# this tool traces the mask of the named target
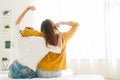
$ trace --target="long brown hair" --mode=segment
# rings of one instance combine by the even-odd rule
[[[58,33],[57,35],[55,31],[58,30],[55,26],[55,24],[54,26],[51,22],[51,20],[47,19],[43,21],[41,25],[41,32],[43,32],[45,40],[46,40],[46,44],[48,47],[48,44],[56,46],[58,42]]]

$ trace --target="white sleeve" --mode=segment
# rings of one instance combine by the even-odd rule
[[[49,45],[48,47],[49,51],[59,54],[61,53],[61,48],[57,46],[51,46]]]

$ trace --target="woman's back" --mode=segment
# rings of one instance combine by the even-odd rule
[[[59,53],[61,52],[61,48],[60,48],[57,46],[53,46],[49,45],[47,48],[46,43],[44,37],[38,37],[34,36],[24,37],[21,35],[19,31],[21,30],[19,29],[20,27],[21,26],[17,25],[14,30],[14,40],[18,42],[16,42],[17,44],[16,43],[17,49],[17,58],[15,59],[19,60],[17,61],[24,65],[28,66],[32,69],[35,69],[36,65],[41,59],[45,57],[49,51]]]

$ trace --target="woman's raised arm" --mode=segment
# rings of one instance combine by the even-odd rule
[[[28,6],[20,15],[16,21],[16,25],[19,25],[21,21],[27,12],[30,10],[34,11],[36,8],[33,6]]]

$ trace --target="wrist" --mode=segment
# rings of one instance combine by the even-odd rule
[[[31,8],[27,7],[26,10],[27,11]]]

